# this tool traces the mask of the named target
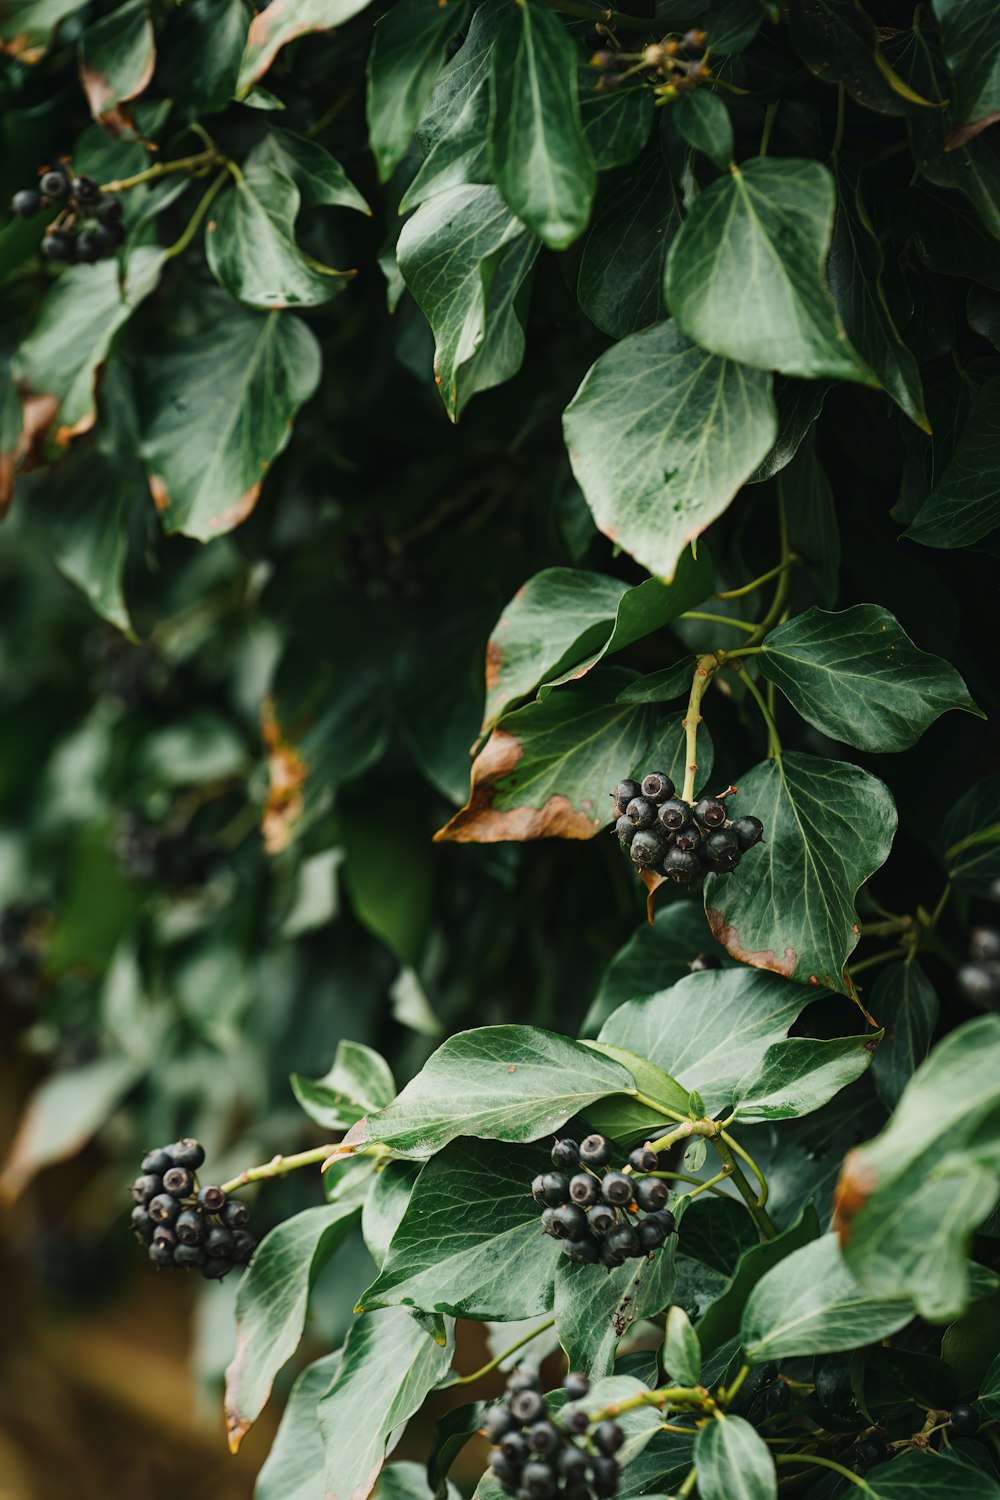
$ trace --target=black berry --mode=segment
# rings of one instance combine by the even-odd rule
[[[587,1395],[590,1389],[590,1379],[585,1373],[571,1371],[566,1376],[563,1382],[563,1388],[570,1400],[578,1400]]]
[[[659,1179],[651,1177],[646,1177],[637,1182],[635,1186],[635,1199],[640,1209],[646,1212],[655,1212],[663,1208],[667,1200],[668,1194],[666,1183]]]
[[[167,1151],[161,1148],[156,1148],[145,1155],[141,1164],[142,1172],[161,1177],[175,1164]]]
[[[690,884],[700,878],[702,872],[700,863],[696,855],[673,848],[668,851],[663,860],[662,867],[664,875],[675,883],[683,885]]]
[[[579,1148],[576,1142],[568,1138],[564,1138],[556,1141],[551,1152],[551,1160],[553,1167],[571,1171],[579,1165]]]
[[[194,1209],[185,1209],[178,1216],[175,1222],[175,1229],[179,1240],[186,1244],[199,1244],[205,1237],[208,1227],[205,1216]]]
[[[599,1248],[597,1242],[592,1236],[588,1235],[582,1239],[563,1242],[563,1252],[569,1259],[582,1264],[595,1264],[599,1258]]]
[[[137,1205],[147,1206],[153,1198],[162,1192],[163,1184],[161,1177],[150,1174],[144,1174],[136,1179],[132,1186],[131,1193]]]
[[[545,1412],[543,1399],[537,1390],[531,1389],[516,1392],[510,1399],[510,1409],[514,1417],[523,1425],[529,1425],[541,1419]]]
[[[633,862],[641,868],[651,868],[660,863],[665,853],[665,842],[659,830],[654,828],[638,830],[632,839],[629,850]]]
[[[624,814],[629,802],[641,795],[641,788],[638,782],[627,779],[619,782],[613,795],[619,814]]]
[[[617,819],[615,826],[615,831],[623,847],[629,847],[637,831],[636,827],[624,814]]]
[[[569,1187],[569,1196],[573,1203],[585,1207],[594,1203],[598,1197],[599,1187],[597,1179],[588,1173],[579,1173],[570,1180]]]
[[[175,1196],[181,1198],[189,1196],[194,1186],[194,1176],[188,1169],[174,1166],[170,1168],[163,1176],[163,1190]]]
[[[553,1211],[552,1226],[552,1231],[557,1238],[573,1240],[582,1238],[587,1229],[587,1221],[586,1216],[581,1208],[573,1204],[565,1204]]]
[[[668,799],[659,806],[658,813],[659,822],[666,830],[675,833],[689,825],[692,818],[692,810],[685,802],[675,799]]]
[[[72,235],[63,230],[53,229],[48,232],[41,241],[40,252],[43,258],[49,260],[67,262],[74,259],[75,251],[75,241]]]
[[[693,822],[677,833],[674,842],[675,847],[683,852],[692,853],[697,851],[703,844],[704,838],[700,826]]]
[[[235,1264],[242,1265],[249,1264],[257,1244],[252,1236],[243,1230],[236,1230],[233,1235],[233,1241],[232,1258]]]
[[[563,1425],[569,1431],[576,1434],[581,1434],[589,1430],[590,1422],[590,1416],[583,1408],[576,1407],[563,1409],[562,1418]]]
[[[527,1457],[528,1449],[527,1443],[522,1432],[516,1428],[505,1433],[502,1438],[499,1445],[502,1456],[511,1463],[523,1463]]]
[[[34,190],[28,189],[19,191],[13,195],[11,202],[11,211],[16,217],[29,218],[38,213],[42,205],[41,194]]]
[[[97,204],[95,210],[95,216],[99,223],[108,226],[119,224],[123,216],[124,209],[121,200],[114,196],[104,195]]]
[[[152,1243],[161,1247],[167,1247],[174,1248],[178,1243],[176,1234],[173,1229],[164,1224],[158,1224],[154,1229],[152,1239]]]
[[[731,826],[738,842],[739,848],[745,852],[763,839],[763,823],[754,816],[746,815],[733,821]]]
[[[91,177],[86,175],[78,175],[73,178],[70,185],[70,190],[72,195],[80,205],[91,206],[99,202],[101,195],[100,185]]]
[[[200,1245],[181,1242],[174,1251],[174,1264],[184,1268],[192,1268],[202,1266],[205,1261],[205,1252]]]
[[[628,804],[625,810],[625,816],[638,828],[642,829],[651,827],[656,820],[657,814],[657,804],[644,797],[640,796],[632,799]]]
[[[611,1162],[613,1155],[613,1148],[611,1142],[601,1134],[593,1133],[584,1138],[580,1145],[580,1159],[583,1164],[593,1167],[602,1167],[607,1165]]]
[[[727,816],[725,808],[722,802],[714,798],[704,798],[694,807],[694,816],[703,827],[710,829],[720,828],[726,821]]]
[[[40,188],[43,195],[54,202],[60,201],[67,196],[69,186],[65,175],[60,171],[55,170],[44,173],[40,182]]]
[[[691,972],[697,972],[722,969],[721,960],[712,955],[700,954],[695,957],[690,963],[688,967]]]
[[[246,1227],[250,1219],[249,1210],[245,1204],[235,1199],[229,1199],[223,1206],[220,1215],[222,1223],[230,1229],[241,1229]]]
[[[526,1465],[521,1475],[521,1491],[532,1500],[547,1500],[556,1493],[555,1479],[550,1466],[537,1460]]]
[[[125,238],[125,231],[121,224],[99,225],[90,231],[102,254],[107,254],[122,244]]]
[[[623,1207],[631,1203],[633,1196],[633,1179],[620,1172],[608,1172],[601,1183],[601,1194],[605,1202],[618,1207]]]
[[[659,1222],[656,1216],[648,1216],[637,1224],[636,1231],[640,1249],[644,1252],[652,1251],[660,1247],[665,1241],[668,1236],[668,1232],[663,1224]]]
[[[604,1250],[607,1257],[613,1259],[613,1263],[620,1264],[626,1259],[639,1253],[639,1244],[635,1229],[629,1223],[620,1223],[610,1230],[604,1239]]]
[[[226,1195],[220,1187],[213,1185],[206,1185],[199,1190],[198,1201],[209,1213],[219,1213],[226,1201]]]
[[[484,1434],[491,1443],[498,1443],[502,1437],[516,1426],[516,1421],[506,1403],[500,1403],[490,1408],[486,1415],[484,1422]]]
[[[528,1433],[528,1442],[531,1449],[538,1454],[546,1456],[557,1451],[560,1445],[560,1436],[556,1427],[550,1422],[545,1419],[532,1425]]]
[[[966,1404],[955,1407],[950,1414],[950,1425],[957,1436],[972,1436],[978,1431],[981,1424],[981,1416],[974,1406]]]
[[[174,1262],[174,1251],[171,1247],[154,1244],[150,1245],[148,1252],[149,1259],[158,1266],[163,1267],[172,1266]]]
[[[511,1374],[506,1383],[508,1392],[513,1395],[526,1390],[538,1391],[540,1387],[540,1382],[537,1374],[530,1370],[516,1370]]]
[[[207,1256],[217,1258],[230,1258],[233,1247],[233,1234],[223,1226],[218,1225],[212,1227],[205,1236],[204,1243],[205,1251]]]
[[[181,1205],[178,1199],[167,1193],[160,1193],[152,1198],[147,1205],[149,1215],[156,1223],[171,1224],[175,1221],[181,1211]]]
[[[739,846],[735,834],[729,829],[719,828],[707,835],[704,844],[704,853],[707,860],[711,862],[726,860],[739,853]]]
[[[585,1478],[588,1466],[588,1459],[586,1453],[579,1447],[574,1445],[564,1449],[560,1457],[559,1466],[560,1472],[567,1481],[579,1480]],[[589,1426],[589,1420],[585,1412],[573,1414],[580,1416],[584,1419],[582,1431],[586,1431]]]
[[[608,1420],[598,1424],[592,1434],[593,1440],[598,1449],[604,1454],[610,1456],[619,1450],[624,1443],[625,1435],[622,1429],[616,1422]]]
[[[659,804],[674,797],[675,788],[672,779],[665,773],[651,772],[644,777],[641,784],[642,795]]]
[[[541,1184],[541,1199],[547,1206],[556,1207],[566,1203],[569,1196],[569,1181],[565,1175],[555,1172],[550,1172],[542,1175]]]
[[[97,262],[102,256],[102,247],[96,230],[84,230],[77,236],[75,251],[75,258],[78,262],[88,264]]]
[[[170,1156],[174,1165],[186,1167],[196,1172],[203,1164],[206,1157],[203,1147],[193,1138],[183,1138],[169,1147],[165,1148]]]
[[[659,1165],[659,1160],[656,1153],[647,1145],[642,1145],[634,1149],[629,1156],[629,1162],[635,1172],[644,1173],[656,1170]]]
[[[592,1461],[593,1485],[594,1493],[603,1500],[616,1494],[618,1487],[620,1472],[617,1462],[609,1456],[599,1455]]]
[[[232,1264],[229,1260],[218,1258],[206,1258],[201,1266],[201,1275],[207,1279],[222,1279],[232,1268]]]
[[[132,1211],[130,1219],[131,1226],[137,1237],[142,1242],[148,1244],[152,1242],[154,1230],[154,1223],[145,1208],[137,1205]]]
[[[674,1214],[670,1210],[662,1209],[647,1216],[645,1223],[654,1223],[661,1227],[665,1238],[676,1231],[676,1222]]]
[[[587,1214],[588,1224],[591,1232],[599,1236],[604,1236],[613,1228],[616,1222],[616,1216],[613,1209],[608,1204],[597,1204],[590,1209]]]

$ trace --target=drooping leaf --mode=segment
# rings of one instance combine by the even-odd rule
[[[728,1416],[720,1420],[707,1422],[700,1428],[694,1444],[694,1460],[698,1474],[698,1491],[703,1500],[732,1500],[736,1495],[751,1500],[777,1500],[777,1475],[772,1455],[761,1436],[749,1422],[739,1416]]]
[[[126,519],[130,477],[123,465],[115,466],[101,454],[90,451],[52,468],[44,489],[35,495],[54,563],[65,576],[84,592],[95,611],[124,633],[131,633],[132,626],[124,593],[124,574],[128,545]]]
[[[290,441],[292,419],[317,386],[320,373],[319,348],[311,331],[298,318],[264,315],[233,309],[207,333],[185,337],[176,352],[147,361],[141,448],[164,529],[207,540],[237,526],[255,507],[267,467]]]
[[[734,145],[732,125],[728,111],[720,96],[705,89],[698,89],[693,92],[681,95],[672,106],[670,117],[678,132],[689,145],[705,154],[721,170],[726,170],[733,158]]]
[[[801,716],[831,738],[871,751],[899,751],[911,747],[939,715],[952,709],[979,713],[959,673],[943,659],[916,648],[893,615],[878,605],[859,605],[834,614],[813,607],[767,634],[759,664],[765,677],[779,687]]]
[[[279,1224],[258,1246],[251,1265],[240,1284],[236,1306],[236,1351],[226,1373],[225,1413],[230,1450],[234,1453],[266,1404],[275,1375],[297,1348],[304,1326],[310,1288],[316,1273],[335,1251],[359,1215],[368,1178],[329,1204],[306,1210]]]
[[[396,1087],[389,1066],[378,1053],[363,1044],[342,1040],[338,1045],[334,1062],[327,1074],[314,1081],[297,1074],[291,1074],[291,1085],[298,1102],[313,1121],[328,1130],[346,1130],[366,1113],[385,1107],[395,1097]]]
[[[553,1278],[559,1255],[555,1242],[541,1233],[540,1212],[529,1192],[531,1178],[546,1166],[546,1151],[518,1149],[471,1140],[455,1140],[422,1168],[378,1277],[359,1300],[363,1310],[400,1305],[464,1317],[509,1321],[544,1313],[551,1307]]]
[[[93,118],[115,133],[132,123],[119,107],[143,92],[152,78],[156,59],[155,39],[147,0],[128,0],[123,4],[105,14],[85,30],[80,47],[80,76]]]
[[[941,841],[950,879],[959,889],[986,896],[994,882],[1000,877],[1000,775],[992,775],[981,779],[968,788],[949,811],[942,830]]]
[[[526,2],[510,9],[500,26],[492,52],[490,80],[490,154],[496,184],[510,211],[551,248],[563,249],[581,234],[588,221],[596,183],[595,165],[583,130],[578,93],[576,48],[558,14]]]
[[[793,1118],[813,1112],[867,1071],[881,1038],[881,1032],[858,1036],[823,1039],[796,1037],[774,1044],[755,1067],[737,1085],[734,1096],[737,1117],[743,1121]]]
[[[449,417],[455,422],[472,396],[510,378],[519,368],[524,354],[524,336],[519,295],[532,271],[539,245],[512,214],[494,187],[462,186],[437,194],[419,208],[404,226],[396,250],[401,273],[435,335],[434,376]]]
[[[697,1324],[697,1334],[701,1348],[707,1355],[739,1334],[741,1315],[750,1293],[764,1275],[793,1252],[812,1242],[819,1235],[819,1220],[815,1209],[810,1202],[799,1214],[793,1223],[775,1238],[750,1246],[741,1252],[724,1289],[711,1303]]]
[[[962,1025],[937,1045],[911,1078],[888,1125],[877,1137],[846,1157],[838,1189],[838,1225],[847,1265],[866,1290],[912,1297],[920,1314],[931,1321],[946,1321],[961,1315],[971,1296],[967,1252],[971,1234],[995,1205],[1000,1185],[1000,1017],[989,1014]]]
[[[699,1337],[683,1309],[673,1305],[668,1312],[662,1358],[665,1371],[678,1384],[688,1386],[696,1385],[700,1382],[702,1358]]]
[[[206,232],[206,254],[211,271],[222,286],[240,301],[254,308],[269,309],[319,305],[344,291],[353,272],[338,271],[303,253],[295,239],[295,221],[302,197],[295,182],[262,153],[251,153],[235,186],[217,198]]]
[[[670,581],[685,547],[722,513],[771,446],[778,431],[768,376],[710,356],[689,342],[670,320],[621,341],[597,360],[563,416],[564,433],[573,468],[599,529],[654,573]]]
[[[377,1169],[365,1202],[362,1214],[362,1232],[366,1247],[377,1267],[380,1271],[408,1204],[420,1169],[420,1163],[390,1159]]]
[[[122,290],[115,261],[69,268],[49,290],[36,323],[15,356],[14,373],[23,384],[22,397],[35,403],[34,430],[50,432],[54,443],[61,447],[93,426],[96,416],[95,383],[108,354],[115,335],[158,283],[165,257],[159,248],[146,247],[135,250],[130,257],[126,285]]]
[[[760,158],[743,163],[698,195],[670,251],[666,278],[667,305],[682,331],[706,351],[753,367],[808,378],[829,377],[874,383],[874,378],[850,345],[824,281],[823,270],[831,239],[835,193],[833,180],[826,168],[816,161]]]
[[[751,811],[765,824],[764,842],[749,854],[731,877],[708,876],[705,891],[706,912],[714,934],[733,956],[756,967],[772,969],[802,984],[823,986],[851,994],[844,966],[860,939],[854,901],[856,890],[887,860],[897,823],[895,804],[885,784],[855,766],[793,752],[758,765],[740,778],[739,810]]]
[[[614,957],[602,976],[598,989],[582,1027],[582,1035],[595,1035],[614,1010],[628,1001],[640,999],[667,989],[677,981],[688,976],[690,961],[701,952],[709,953],[727,965],[731,961],[711,938],[700,902],[682,901],[658,909],[653,924],[644,923]]]
[[[430,100],[449,40],[461,27],[466,13],[462,4],[441,6],[437,0],[399,0],[380,19],[376,26],[368,66],[367,111],[370,144],[377,163],[380,181],[386,182],[409,148],[416,127]]]
[[[613,91],[600,87],[602,77],[587,63],[581,63],[578,69],[579,102],[584,134],[598,171],[603,172],[628,165],[637,157],[649,138],[653,124],[655,109],[652,93],[647,87],[626,85]]]
[[[871,991],[870,1006],[872,1013],[886,1030],[872,1063],[872,1075],[876,1090],[888,1110],[896,1107],[908,1081],[927,1055],[939,1012],[936,993],[917,962],[900,962],[882,969]]]
[[[326,149],[316,141],[287,130],[271,129],[254,150],[253,156],[256,163],[273,167],[293,181],[305,206],[338,206],[351,208],[370,215],[371,211],[366,201],[348,177],[344,169]]]
[[[658,150],[650,150],[627,171],[610,179],[598,199],[591,227],[583,246],[576,289],[580,305],[597,327],[619,339],[659,321],[663,315],[663,278],[666,255],[682,219],[675,186]]]
[[[773,1044],[783,1041],[790,1026],[807,1003],[809,994],[773,975],[744,967],[692,974],[659,993],[625,1003],[610,1016],[602,1028],[598,1040],[616,1044],[654,1062],[689,1090],[697,1088],[710,1115],[730,1105],[739,1080],[760,1062]]]
[[[948,464],[934,483],[915,519],[904,534],[922,545],[947,549],[970,546],[1000,526],[1000,379],[993,379],[984,384],[975,397],[967,420]]]
[[[368,0],[272,0],[256,14],[250,26],[240,71],[238,92],[244,99],[258,81],[267,73],[281,49],[296,38],[311,32],[324,31],[343,25],[367,6]]]
[[[741,1338],[747,1358],[754,1364],[806,1354],[834,1352],[872,1343],[897,1331],[915,1315],[909,1297],[892,1297],[862,1290],[843,1261],[835,1235],[826,1235],[793,1252],[767,1271],[750,1293],[741,1322]]]
[[[605,1094],[634,1091],[631,1075],[619,1065],[576,1042],[541,1029],[516,1026],[496,1026],[460,1033],[446,1040],[393,1102],[353,1127],[342,1145],[356,1149],[380,1142],[402,1157],[422,1158],[431,1155],[460,1135],[477,1135],[486,1139],[529,1142],[550,1133],[587,1104]]]
[[[595,1379],[610,1374],[614,1366],[616,1348],[635,1321],[660,1314],[670,1304],[675,1276],[676,1237],[672,1237],[650,1258],[631,1260],[609,1272],[602,1266],[577,1265],[559,1253],[555,1258],[555,1285],[554,1308],[559,1342],[565,1352],[571,1369],[582,1369]]]
[[[391,1438],[422,1405],[428,1394],[447,1371],[452,1357],[451,1339],[442,1347],[403,1308],[388,1308],[364,1315],[349,1331],[331,1386],[321,1398],[317,1408],[325,1455],[325,1500],[366,1500],[377,1484]]]

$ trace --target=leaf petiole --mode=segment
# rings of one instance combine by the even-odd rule
[[[222,1191],[229,1194],[252,1182],[280,1177],[300,1168],[321,1163],[337,1148],[330,1143],[290,1156],[277,1155],[268,1163],[248,1169],[221,1185]]]

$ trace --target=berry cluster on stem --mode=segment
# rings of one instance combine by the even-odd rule
[[[11,211],[17,218],[32,218],[43,209],[54,208],[58,211],[41,242],[41,254],[45,259],[62,262],[93,263],[114,253],[124,240],[123,207],[120,199],[104,192],[94,178],[84,175],[69,176],[61,167],[48,169],[42,175],[37,189],[25,189],[15,193],[11,202]]]
[[[153,1149],[141,1161],[142,1172],[130,1189],[135,1203],[131,1216],[132,1229],[139,1242],[148,1246],[149,1259],[159,1268],[198,1269],[207,1280],[222,1279],[233,1267],[249,1264],[256,1243],[248,1231],[249,1209],[217,1185],[200,1186],[196,1174],[206,1158],[203,1147],[195,1140],[187,1137],[171,1145]]]
[[[648,1174],[656,1171],[660,1162],[648,1145],[636,1148],[629,1157],[627,1171],[613,1169],[613,1145],[602,1134],[591,1134],[578,1144],[567,1138],[557,1140],[551,1152],[552,1171],[540,1174],[532,1182],[532,1197],[542,1207],[542,1232],[563,1242],[564,1253],[572,1260],[586,1264],[603,1264],[609,1272],[630,1258],[645,1257],[660,1248],[675,1228],[674,1215],[664,1207],[669,1193],[663,1180]]]
[[[484,1432],[494,1446],[489,1465],[505,1495],[524,1500],[553,1500],[557,1495],[569,1500],[610,1500],[619,1490],[620,1469],[614,1455],[622,1446],[625,1435],[618,1423],[608,1420],[592,1421],[586,1410],[573,1403],[557,1414],[548,1412],[536,1374],[518,1370],[508,1379],[506,1396],[487,1413]],[[583,1374],[571,1372],[565,1379],[563,1388],[571,1403],[580,1402],[589,1392],[589,1379]]]
[[[675,784],[665,772],[649,772],[640,783],[632,779],[621,780],[611,794],[617,815],[614,827],[620,843],[638,867],[663,876],[677,884],[686,885],[701,881],[707,874],[727,875],[737,868],[744,853],[763,839],[762,821],[749,814],[730,821],[724,801],[735,789],[714,797],[703,798],[693,806],[675,795]]]

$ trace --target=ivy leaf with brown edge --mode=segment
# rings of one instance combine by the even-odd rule
[[[282,48],[299,37],[311,32],[327,31],[342,25],[367,7],[368,0],[272,0],[254,18],[251,24],[241,65],[237,96],[243,99],[268,71]]]

